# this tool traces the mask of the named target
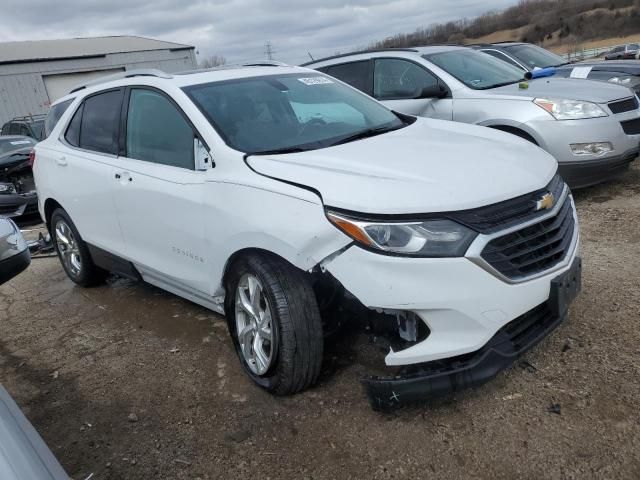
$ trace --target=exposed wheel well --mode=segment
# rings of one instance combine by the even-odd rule
[[[51,218],[54,211],[58,208],[62,208],[58,202],[50,198],[45,201],[44,209],[46,226],[50,232],[51,222]]]
[[[512,134],[529,141],[534,144],[538,145],[537,141],[528,133],[516,127],[498,125],[494,125],[489,127]]]

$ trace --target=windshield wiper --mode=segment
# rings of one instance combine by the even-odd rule
[[[312,149],[295,146],[293,147],[286,147],[278,149],[274,149],[261,151],[250,152],[246,153],[246,156],[270,155],[297,153],[307,151]]]
[[[371,137],[392,131],[402,128],[405,125],[403,124],[399,126],[389,127],[390,126],[383,127],[369,128],[343,138],[337,141],[330,144],[330,146],[334,146],[349,143],[358,140]]]

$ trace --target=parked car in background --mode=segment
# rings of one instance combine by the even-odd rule
[[[605,55],[605,60],[618,60],[637,59],[640,51],[640,45],[637,43],[631,43],[615,47]]]
[[[5,123],[0,131],[0,135],[14,135],[27,136],[39,141],[44,138],[44,123],[46,114],[40,115],[32,115],[21,117],[17,117]]]
[[[29,266],[31,259],[28,247],[19,229],[11,219],[0,217],[0,285],[6,282],[20,273]],[[4,442],[0,441],[0,444],[4,445]],[[0,473],[3,471],[0,465]],[[0,478],[5,478],[1,474]]]
[[[584,187],[605,181],[625,171],[638,154],[640,141],[640,114],[639,103],[633,92],[626,87],[606,83],[553,77],[524,81],[524,71],[492,56],[469,48],[450,46],[430,46],[411,49],[399,49],[343,55],[304,64],[335,77],[371,95],[393,109],[406,114],[451,120],[491,127],[517,135],[545,149],[557,159],[562,175],[572,187]]]
[[[37,195],[30,160],[30,155],[36,142],[33,138],[22,136],[0,136],[0,217],[17,217],[37,213]]]
[[[41,215],[48,227],[68,278],[82,286],[96,285],[111,271],[143,280],[226,315],[231,336],[245,372],[258,386],[277,394],[293,394],[316,383],[322,362],[324,328],[319,306],[346,290],[361,311],[377,316],[374,325],[391,325],[394,349],[385,356],[386,364],[413,372],[365,379],[373,406],[381,407],[448,393],[486,382],[561,323],[580,287],[579,230],[572,195],[557,173],[557,163],[548,153],[515,136],[487,128],[396,114],[366,95],[320,72],[292,66],[253,66],[177,75],[131,71],[82,87],[59,102],[72,101],[47,139],[36,145],[34,166]]]
[[[539,46],[527,43],[517,42],[500,42],[502,43],[469,45],[470,47],[479,50],[518,68],[525,72],[532,71],[536,68],[543,68],[554,67],[558,77],[568,77],[613,82],[630,88],[640,95],[640,62],[618,61],[605,62],[600,60],[593,60],[576,63],[570,63],[562,57]]]

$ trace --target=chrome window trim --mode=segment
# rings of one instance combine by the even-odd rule
[[[539,278],[545,276],[562,269],[569,265],[574,255],[579,239],[579,227],[577,221],[577,215],[574,201],[569,192],[569,187],[565,185],[559,201],[551,211],[542,216],[507,229],[487,235],[481,234],[473,241],[466,253],[465,257],[492,275],[506,283],[511,284],[518,284]],[[567,199],[571,202],[572,213],[575,227],[573,233],[571,242],[564,258],[554,266],[550,268],[532,275],[516,279],[512,279],[504,275],[482,258],[481,254],[487,244],[496,238],[515,232],[554,217],[557,215]]]

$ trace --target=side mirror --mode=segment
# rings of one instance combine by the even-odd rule
[[[210,168],[216,167],[209,152],[205,146],[200,139],[196,137],[194,140],[194,152],[195,166],[196,170],[200,171],[204,171]]]
[[[423,88],[415,98],[419,99],[434,98],[444,98],[448,95],[448,91],[442,84],[438,83],[437,85],[433,85],[429,86]]]

